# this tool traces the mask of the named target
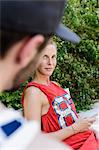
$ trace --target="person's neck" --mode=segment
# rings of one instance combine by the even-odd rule
[[[3,88],[0,80],[0,92],[4,91],[3,90]]]
[[[41,84],[48,85],[50,82],[50,77],[49,76],[45,76],[41,74],[38,75],[37,74],[33,81],[38,83]]]
[[[4,75],[5,71],[4,73],[5,68],[4,65],[2,65],[1,61],[0,64],[0,91],[1,93],[4,89]]]
[[[0,92],[2,92],[6,90],[8,88],[10,87],[8,86],[11,86],[13,82],[14,78],[14,77],[16,74],[17,69],[9,63],[8,63],[4,61],[0,61]]]

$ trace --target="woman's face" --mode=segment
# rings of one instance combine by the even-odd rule
[[[47,76],[49,76],[49,78],[52,74],[56,66],[57,51],[57,49],[55,45],[53,44],[48,44],[44,50],[40,60],[40,65],[38,67],[37,71],[41,74]]]

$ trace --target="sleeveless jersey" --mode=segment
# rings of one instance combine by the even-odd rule
[[[54,132],[69,126],[73,124],[78,118],[78,117],[73,100],[72,99],[68,93],[62,88],[56,84],[52,82],[51,81],[49,85],[44,85],[33,82],[29,82],[26,88],[33,86],[37,87],[38,88],[47,96],[48,100],[50,106],[48,112],[41,117],[41,127],[42,131],[46,132],[47,133]],[[92,131],[88,130],[87,132],[79,133],[69,137],[62,141],[65,143],[71,146],[73,149],[78,150],[97,150],[97,146],[98,146],[94,133]],[[24,104],[24,95],[23,93],[22,100],[23,106]]]

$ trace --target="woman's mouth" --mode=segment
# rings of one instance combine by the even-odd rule
[[[48,71],[52,71],[53,68],[44,68]]]

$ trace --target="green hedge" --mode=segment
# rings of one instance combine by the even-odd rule
[[[81,41],[79,45],[74,45],[69,42],[64,42],[59,39],[55,37],[58,47],[58,63],[56,71],[53,75],[53,79],[57,79],[57,83],[58,82],[64,87],[69,87],[72,97],[75,102],[78,111],[82,109],[89,109],[91,104],[97,99],[99,98],[98,94],[98,90],[99,80],[98,81],[99,74],[98,70],[99,66],[99,19],[99,12],[98,1],[94,0],[85,0],[87,1],[81,0],[70,0],[66,9],[65,10],[65,14],[63,18],[63,23],[65,24],[76,32],[81,37]]]
[[[69,2],[68,0],[68,4],[66,7],[64,15],[62,20],[64,24],[69,27],[78,34],[80,35],[81,39],[81,40],[80,44],[76,45],[72,44],[69,42],[65,42],[56,37],[54,37],[55,42],[56,41],[58,48],[58,63],[55,71],[52,77],[53,80],[55,80],[60,83],[63,88],[68,87],[69,87],[72,97],[75,102],[78,111],[82,109],[89,109],[91,104],[95,101],[94,100],[98,99],[98,87],[99,83],[98,81],[98,77],[99,51],[99,7],[98,0],[70,0]],[[9,107],[13,107],[17,109],[21,108],[20,99],[22,91],[24,86],[17,91],[12,93],[4,93],[0,95],[0,99]]]

